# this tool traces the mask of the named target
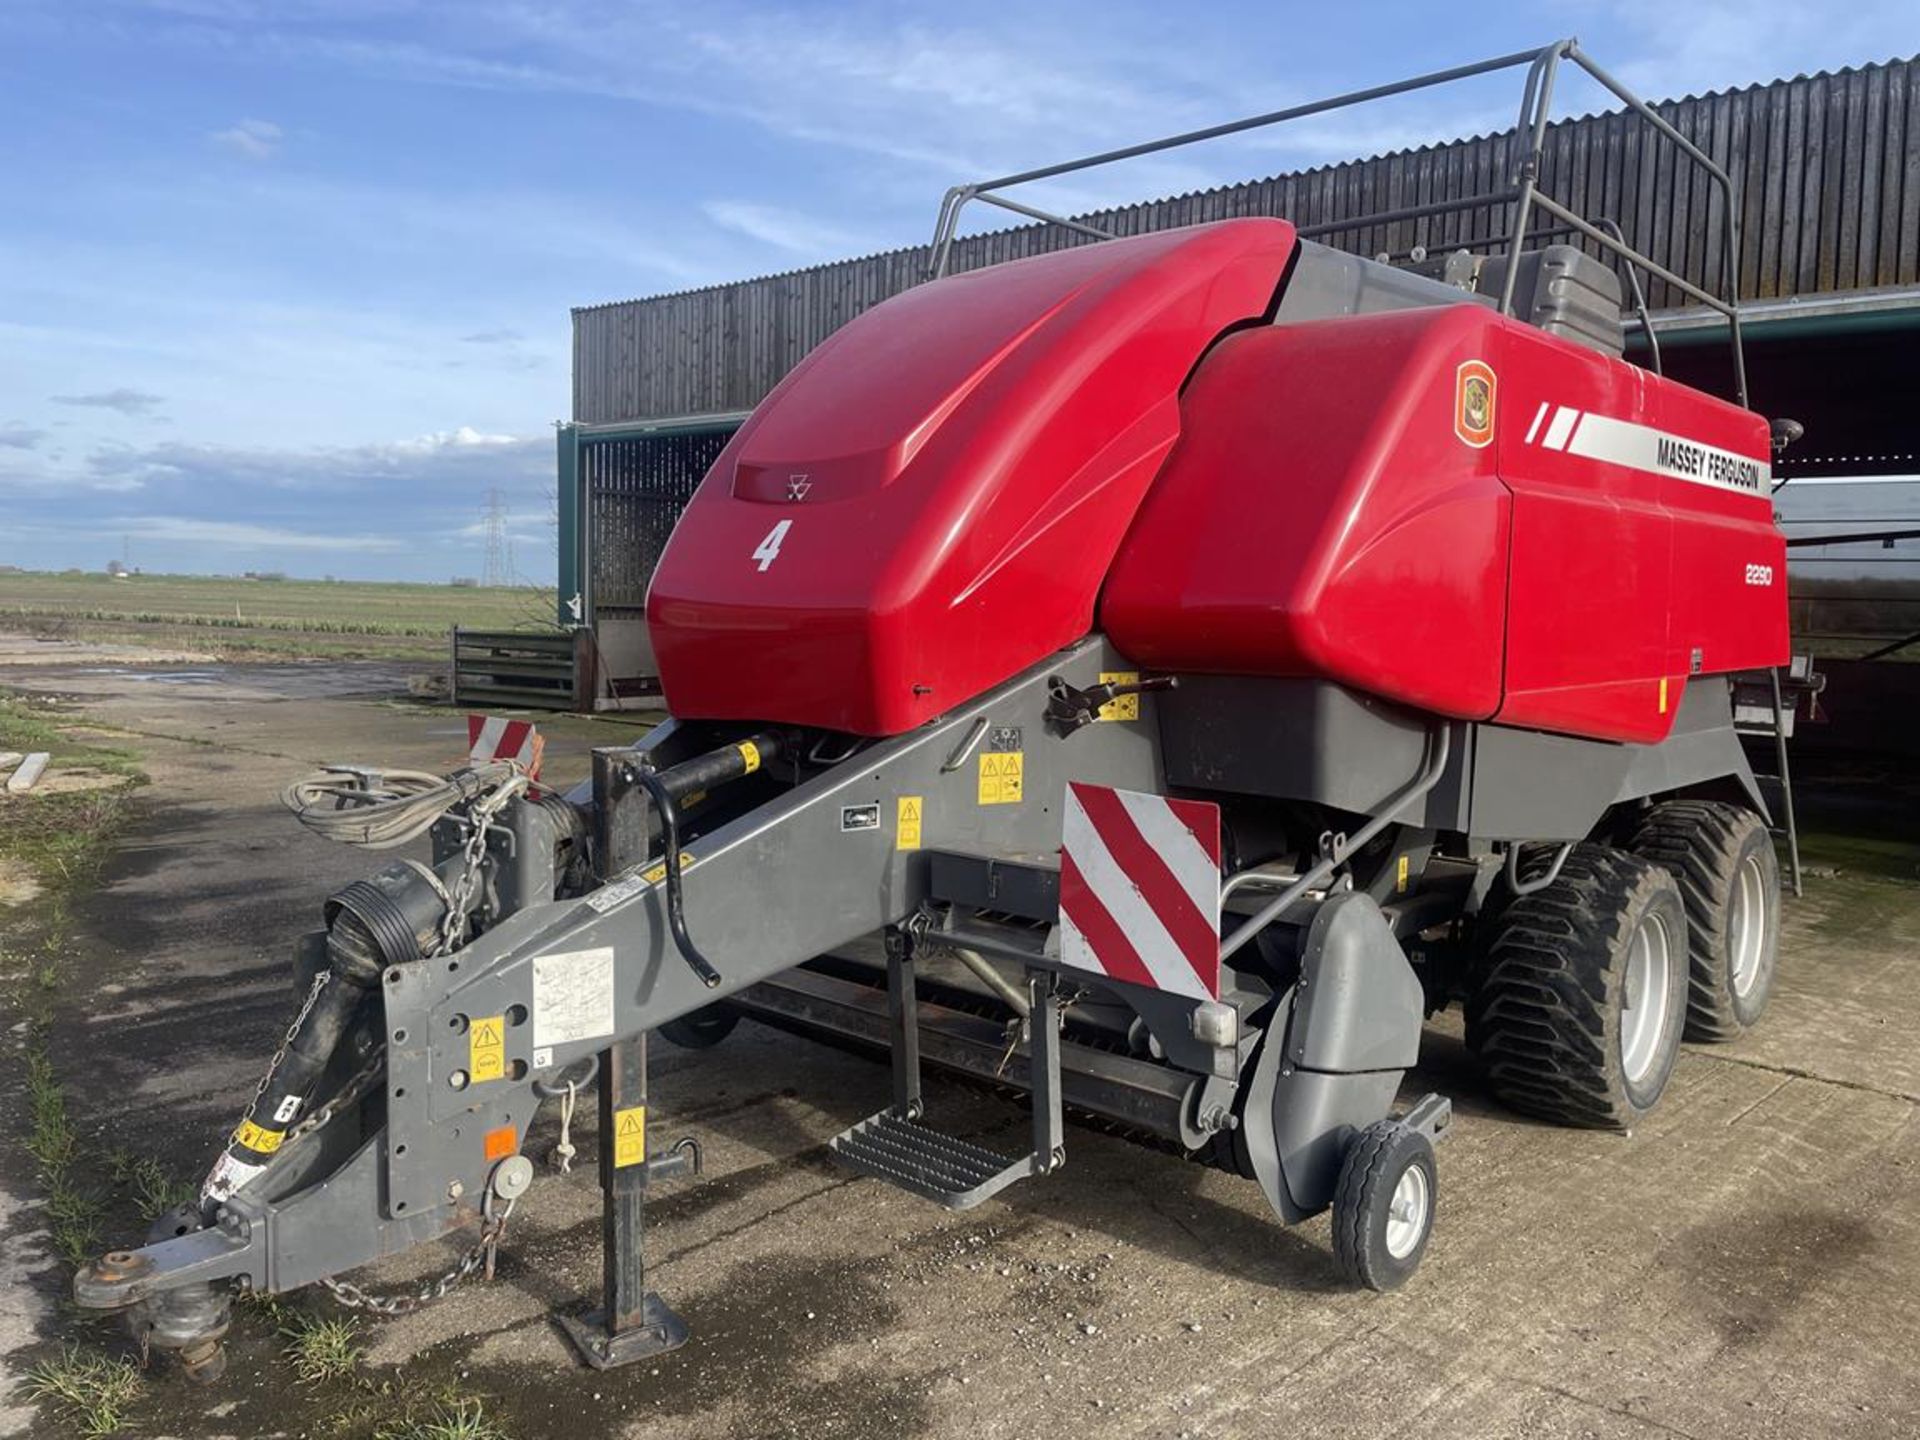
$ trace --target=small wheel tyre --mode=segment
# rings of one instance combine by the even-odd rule
[[[1466,1041],[1495,1095],[1517,1110],[1570,1126],[1627,1130],[1650,1112],[1663,1093],[1677,1055],[1688,1002],[1687,923],[1679,887],[1667,869],[1621,851],[1584,843],[1574,847],[1553,885],[1516,898],[1487,927],[1475,985],[1466,1005]]]
[[[1777,968],[1780,920],[1780,872],[1771,834],[1760,815],[1744,807],[1710,801],[1680,800],[1659,804],[1648,813],[1629,846],[1633,852],[1670,870],[1679,884],[1688,919],[1689,971],[1686,1036],[1693,1041],[1733,1041],[1759,1021],[1766,1008]]]
[[[738,1011],[724,1004],[714,1004],[658,1026],[657,1033],[677,1047],[696,1050],[710,1048],[718,1044],[729,1036],[741,1018]]]
[[[1333,1251],[1342,1274],[1355,1284],[1378,1292],[1399,1288],[1419,1266],[1431,1235],[1437,1200],[1437,1172],[1432,1144],[1426,1135],[1398,1120],[1384,1118],[1365,1129],[1351,1142],[1344,1157],[1332,1206]]]

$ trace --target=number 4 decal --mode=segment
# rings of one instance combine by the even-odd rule
[[[782,519],[775,525],[752,553],[751,558],[758,562],[758,570],[764,573],[779,555],[781,546],[792,524],[791,519]]]

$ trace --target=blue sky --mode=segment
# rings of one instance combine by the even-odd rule
[[[550,583],[552,424],[569,410],[569,306],[737,279],[924,240],[946,185],[1571,35],[1653,98],[1908,54],[1920,46],[1912,0],[1866,0],[1830,11],[1798,1],[1442,5],[1100,0],[1015,5],[662,3],[622,0],[8,0],[0,6],[0,155],[10,194],[0,213],[0,563],[97,568],[127,548],[145,569],[435,579],[480,571],[480,516],[490,486],[502,490],[526,578]],[[1512,77],[1140,163],[1033,198],[1072,208],[1187,189],[1507,125],[1518,91]],[[1597,94],[1574,91],[1572,109],[1598,108]]]

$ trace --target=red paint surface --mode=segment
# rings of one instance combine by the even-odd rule
[[[1465,446],[1454,433],[1455,373],[1459,362],[1480,356],[1484,332],[1477,307],[1452,307],[1249,330],[1221,342],[1184,397],[1183,439],[1141,510],[1113,568],[1101,604],[1100,623],[1120,648],[1145,667],[1218,673],[1322,676],[1445,714],[1485,719],[1499,707],[1508,497],[1495,472],[1493,449]]]
[[[1497,717],[1504,724],[1638,741],[1658,740],[1668,734],[1695,648],[1704,674],[1786,663],[1789,654],[1784,538],[1773,522],[1771,496],[1738,493],[1525,443],[1526,432],[1543,401],[1643,424],[1764,461],[1769,453],[1766,422],[1749,412],[1620,361],[1561,344],[1529,327],[1508,323],[1502,338],[1510,404],[1497,429],[1501,476],[1514,495],[1505,696]],[[1747,584],[1749,563],[1770,568],[1770,585]],[[1661,709],[1661,680],[1667,681],[1667,709]]]
[[[1091,246],[921,286],[862,315],[815,351],[762,404],[716,463],[675,532],[649,593],[649,618],[668,704],[677,716],[811,725],[865,734],[898,734],[961,704],[1084,635],[1098,623],[1136,664],[1156,670],[1322,677],[1436,714],[1622,740],[1663,738],[1697,650],[1704,674],[1784,662],[1788,651],[1784,548],[1766,493],[1738,493],[1526,442],[1542,403],[1654,427],[1761,461],[1768,451],[1760,417],[1469,304],[1277,327],[1259,325],[1296,241],[1285,222],[1248,219]],[[1495,375],[1492,443],[1462,443],[1460,368],[1478,360]]]
[[[962,703],[1088,632],[1101,581],[1141,498],[1180,431],[1180,384],[1222,331],[1266,313],[1295,244],[1293,227],[1276,220],[1240,220],[1094,245],[951,278],[911,290],[858,317],[817,349],[764,401],[719,458],[678,525],[653,580],[647,609],[666,700],[676,716],[779,721],[868,734],[897,734]],[[753,556],[780,521],[792,522],[764,570]]]
[[[1524,443],[1542,401],[1652,426],[1760,460],[1768,453],[1760,417],[1473,306],[1465,305],[1247,331],[1221,343],[1185,393],[1182,437],[1123,545],[1102,598],[1099,624],[1130,657],[1150,669],[1324,677],[1437,714],[1620,740],[1655,741],[1668,733],[1695,648],[1704,674],[1784,662],[1788,648],[1783,544],[1766,495],[1734,492]],[[1494,443],[1474,449],[1455,435],[1457,369],[1477,359],[1496,372]],[[1748,565],[1771,567],[1771,585],[1748,584]]]

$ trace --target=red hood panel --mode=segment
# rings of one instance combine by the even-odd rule
[[[654,577],[647,610],[667,702],[676,716],[799,724],[872,735],[896,734],[961,704],[1088,632],[1103,577],[1150,483],[1179,434],[1181,384],[1222,332],[1267,313],[1296,242],[1286,221],[1250,218],[1102,243],[955,276],[911,290],[859,316],[815,350],[762,403],[716,462],[676,529]]]

